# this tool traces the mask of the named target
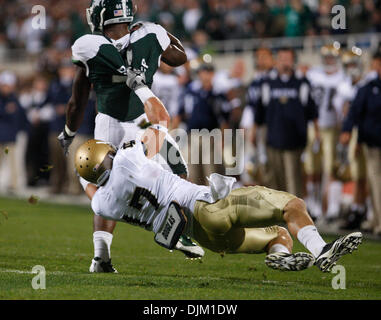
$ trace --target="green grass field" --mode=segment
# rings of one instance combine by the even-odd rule
[[[120,223],[116,229],[112,249],[113,262],[120,274],[89,274],[88,269],[92,256],[92,215],[89,209],[84,207],[39,203],[32,205],[25,200],[0,199],[0,299],[245,299],[381,299],[381,242],[365,241],[354,254],[343,258],[340,262],[346,269],[346,290],[332,290],[331,281],[335,274],[324,274],[314,267],[301,272],[279,272],[268,269],[264,264],[264,255],[228,255],[224,257],[207,250],[202,262],[185,260],[180,252],[171,253],[153,242],[153,234],[136,227]],[[34,265],[42,265],[47,269],[46,290],[33,290],[31,284],[32,279],[35,275],[31,273]],[[297,243],[295,249],[303,250]]]

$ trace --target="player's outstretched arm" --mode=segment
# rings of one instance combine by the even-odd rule
[[[185,52],[185,50],[180,41],[180,40],[168,32],[167,31],[168,37],[169,37],[171,42],[168,48],[164,51],[162,55],[161,60],[172,67],[177,67],[182,65],[186,63],[187,61],[187,56]]]
[[[160,124],[168,128],[170,120],[169,114],[167,110],[161,101],[155,95],[149,88],[146,84],[145,75],[143,72],[129,68],[127,71],[127,81],[126,83],[129,88],[134,91],[144,105],[144,110],[150,123],[155,124]]]
[[[66,116],[66,124],[62,132],[58,137],[60,143],[64,150],[67,155],[69,147],[73,140],[75,136],[76,132],[79,128],[83,120],[84,114],[85,109],[88,103],[88,100],[91,87],[91,84],[88,78],[87,78],[85,69],[78,67],[77,68],[73,84],[72,95],[68,103],[67,111]]]
[[[145,112],[152,125],[146,133],[142,140],[147,145],[147,157],[151,158],[156,154],[160,152],[164,158],[165,158],[173,173],[185,178],[188,176],[188,171],[186,163],[180,152],[179,147],[172,137],[168,134],[168,129],[170,121],[170,117],[164,105],[154,94],[148,87],[145,82],[145,77],[144,73],[138,70],[130,69],[127,70],[127,84],[136,94],[144,105]],[[167,161],[170,148],[174,148],[179,158],[175,162]]]

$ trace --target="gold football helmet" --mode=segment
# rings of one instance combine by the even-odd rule
[[[323,46],[320,51],[324,68],[326,72],[331,73],[336,71],[339,67],[339,59],[340,49],[339,45],[335,43],[336,44],[327,45]]]
[[[345,71],[347,75],[349,75],[354,81],[354,79],[358,79],[361,77],[362,71],[362,64],[361,60],[362,50],[359,48],[353,47],[352,50],[348,50],[343,53],[341,57],[341,60]]]
[[[345,51],[342,55],[341,58],[343,65],[353,64],[357,64],[360,62],[361,58],[361,54],[358,53],[360,52],[355,52],[351,50],[347,50],[349,51]]]
[[[333,56],[337,57],[339,56],[339,52],[340,48],[336,45],[336,46],[332,44],[330,45],[324,45],[321,49],[321,54],[323,57],[326,56]]]
[[[75,157],[75,167],[79,175],[84,179],[98,186],[100,186],[106,182],[110,174],[112,166],[112,162],[113,158],[116,153],[116,148],[109,144],[100,140],[90,139],[79,147],[76,152]]]

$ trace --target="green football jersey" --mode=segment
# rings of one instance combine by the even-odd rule
[[[130,121],[135,119],[144,113],[144,106],[136,94],[129,89],[126,84],[126,75],[127,67],[131,66],[145,72],[147,85],[151,87],[153,81],[153,77],[159,66],[162,53],[169,47],[170,40],[164,28],[157,24],[146,22],[140,22],[131,27],[131,33],[118,40],[113,40],[101,35],[86,35],[78,39],[72,47],[73,62],[78,65],[86,68],[86,73],[90,81],[93,85],[97,98],[97,107],[99,112],[106,114],[120,121]]]

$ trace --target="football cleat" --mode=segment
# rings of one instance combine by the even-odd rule
[[[330,272],[332,268],[336,263],[336,261],[340,259],[343,255],[349,254],[358,248],[362,241],[362,232],[355,232],[342,237],[341,237],[334,241],[325,245],[321,253],[316,259],[315,265],[323,272]]]
[[[113,266],[111,262],[111,258],[108,262],[103,261],[100,257],[94,257],[93,259],[90,267],[89,270],[91,273],[118,273],[118,272]]]
[[[304,252],[298,252],[293,254],[281,252],[276,252],[278,253],[273,253],[266,256],[265,260],[265,264],[270,268],[277,270],[286,271],[300,271],[308,268],[314,265],[315,259],[311,254]]]
[[[191,240],[191,238],[187,236],[181,236],[175,247],[175,249],[180,251],[185,254],[186,258],[195,259],[201,259],[204,255],[205,253],[203,249]]]

